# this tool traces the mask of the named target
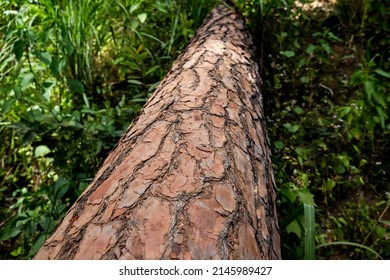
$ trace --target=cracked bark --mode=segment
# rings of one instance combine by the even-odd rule
[[[107,158],[89,186],[68,212],[62,222],[36,255],[34,259],[280,259],[280,242],[275,205],[275,187],[265,127],[260,90],[260,78],[253,54],[251,38],[245,28],[243,19],[232,10],[222,5],[214,9],[158,87],[139,115]]]

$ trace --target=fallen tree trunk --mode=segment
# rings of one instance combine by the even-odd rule
[[[253,55],[251,37],[245,29],[243,19],[233,11],[220,5],[209,16],[180,56],[136,119],[107,158],[89,186],[68,212],[60,225],[36,255],[36,259],[280,259],[280,242],[275,205],[275,189],[266,137],[263,111],[259,88],[260,79]]]

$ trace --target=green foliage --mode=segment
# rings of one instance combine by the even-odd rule
[[[31,258],[62,218],[69,207],[85,189],[103,160],[163,77],[209,11],[218,1],[98,0],[28,1],[9,0],[0,2],[0,138],[4,144],[0,148],[0,258]],[[277,182],[283,259],[389,259],[389,210],[390,130],[389,118],[390,58],[389,6],[386,0],[355,1],[339,0],[327,10],[309,8],[310,0],[259,0],[239,1],[235,4],[247,19],[257,46],[269,135],[272,141],[274,168]]]
[[[316,208],[316,228],[317,258],[361,258],[365,259],[388,258],[390,230],[388,225],[378,222],[384,217],[388,222],[389,188],[389,137],[390,125],[388,121],[390,100],[388,93],[390,87],[389,22],[390,8],[383,0],[357,1],[340,0],[328,10],[310,8],[311,1],[278,1],[238,1],[239,8],[247,18],[259,48],[260,70],[262,75],[268,130],[273,146],[273,161],[279,193],[278,207],[281,218],[283,257],[303,259],[309,255],[307,244],[309,236],[304,234],[305,216],[302,210],[303,203]],[[324,246],[320,244],[340,244],[332,242],[345,242],[338,246]],[[349,245],[358,243],[360,247]]]
[[[0,33],[0,136],[4,144],[0,150],[0,258],[31,258],[60,221],[69,207],[85,189],[109,151],[114,146],[149,96],[213,5],[214,1],[181,1],[125,0],[109,1],[105,0],[27,1],[10,0],[1,2]]]

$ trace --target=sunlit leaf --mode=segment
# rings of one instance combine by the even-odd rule
[[[41,145],[36,147],[34,153],[35,157],[42,157],[51,152],[49,148],[45,145]]]
[[[302,203],[310,205],[315,206],[314,197],[312,193],[308,190],[306,189],[302,189],[304,190],[299,190],[298,193],[299,198]]]
[[[127,80],[128,82],[128,83],[136,85],[143,85],[143,83],[141,81],[132,79]]]
[[[152,5],[158,10],[163,13],[167,13],[167,10],[166,10],[161,2],[158,2]]]
[[[289,123],[285,123],[287,124],[282,125],[287,128],[289,132],[294,133],[298,131],[300,127],[300,125],[298,124],[293,124],[293,125]]]
[[[381,69],[376,69],[375,72],[380,75],[387,78],[390,78],[390,73],[385,71]]]
[[[32,73],[24,73],[21,77],[20,85],[21,89],[26,89],[30,84],[33,80],[34,76]]]
[[[145,13],[141,13],[143,14],[138,14],[137,17],[141,23],[144,23],[147,17],[147,14]]]
[[[302,232],[301,228],[296,220],[293,221],[293,222],[288,225],[286,229],[287,233],[293,233],[297,235],[299,237],[301,237]]]
[[[281,51],[281,54],[287,57],[287,58],[291,58],[291,57],[295,56],[295,52],[293,51]]]
[[[37,58],[47,65],[50,66],[52,61],[52,59],[50,53],[46,52],[36,52],[35,54]]]
[[[137,10],[140,5],[140,3],[133,3],[135,4],[131,5],[129,12],[132,13],[136,10]]]

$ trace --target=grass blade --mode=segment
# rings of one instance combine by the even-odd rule
[[[304,204],[304,224],[305,230],[304,251],[304,259],[307,260],[314,260],[315,258],[315,209],[312,205]]]
[[[336,245],[344,245],[358,247],[366,250],[372,253],[380,259],[383,260],[383,258],[375,251],[369,247],[366,246],[358,243],[343,241],[339,241],[337,242],[331,242],[322,244],[316,247],[316,249],[327,246]]]

